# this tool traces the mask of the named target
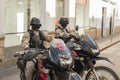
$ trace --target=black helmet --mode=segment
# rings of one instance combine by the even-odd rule
[[[69,23],[69,21],[67,17],[63,17],[59,19],[61,20],[59,21],[62,27],[65,28]]]
[[[36,30],[40,28],[41,24],[40,20],[38,19],[40,18],[33,17],[31,20],[30,25],[31,25],[33,30]]]

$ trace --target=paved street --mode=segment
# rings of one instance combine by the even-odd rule
[[[17,65],[11,65],[13,66],[9,66],[2,68],[0,68],[0,80],[20,80],[19,75],[19,71],[16,66]]]
[[[113,65],[105,61],[98,61],[97,65],[102,65],[107,66],[111,68],[116,71],[119,76],[120,76],[120,43],[119,43],[115,45],[114,45],[111,47],[103,51],[102,52],[100,55],[101,56],[105,56],[111,60],[115,65]]]
[[[100,56],[105,56],[109,58],[115,65],[115,66],[105,61],[98,61],[96,65],[100,65],[103,66],[101,65],[107,66],[111,68],[116,71],[119,76],[120,74],[120,67],[119,69],[120,65],[120,43],[117,44],[101,52]],[[0,68],[0,80],[20,80],[19,77],[19,71],[16,67],[15,65],[13,66],[6,67],[4,68]]]

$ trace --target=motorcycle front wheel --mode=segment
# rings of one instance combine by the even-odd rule
[[[69,80],[82,80],[78,73],[73,73],[69,75]]]
[[[103,66],[98,66],[94,68],[96,69],[95,70],[97,75],[99,79],[100,80],[120,80],[117,74],[111,69],[107,67]],[[97,80],[97,79],[93,71],[91,69],[87,74],[85,80]]]
[[[36,72],[33,76],[32,80],[42,80],[42,79],[39,72]]]
[[[27,80],[25,78],[25,74],[26,73],[22,72],[20,74],[20,80]]]

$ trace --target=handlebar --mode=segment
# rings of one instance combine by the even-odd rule
[[[20,51],[16,52],[17,53],[13,56],[15,57],[19,57],[23,55],[24,55],[24,51]]]
[[[15,53],[14,57],[21,57],[26,54],[30,51],[36,54],[43,54],[49,51],[47,50],[49,49],[34,49],[30,48],[30,49],[22,51],[19,51]]]
[[[49,51],[48,49],[38,49],[37,52],[39,54],[43,54]]]

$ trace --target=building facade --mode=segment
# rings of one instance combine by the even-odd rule
[[[120,18],[119,14],[120,16],[119,9],[120,1],[118,0],[89,0],[89,24],[90,28],[85,30],[85,32],[89,34],[95,39],[102,37],[104,37],[115,34],[120,32],[120,24],[119,22]]]
[[[91,35],[93,39],[96,39],[101,37],[105,37],[112,34],[119,33],[120,31],[120,22],[119,24],[120,18],[120,12],[119,7],[120,1],[118,0],[9,0],[0,0],[0,52],[3,59],[4,57],[4,47],[9,47],[13,46],[20,45],[22,36],[27,30],[29,27],[30,29],[30,20],[32,17],[36,17],[40,18],[42,25],[41,29],[44,30],[46,30],[50,32],[54,32],[55,26],[55,20],[57,20],[62,16],[70,17],[69,18],[69,25],[70,30],[74,30],[74,26],[77,25],[79,25],[79,33],[82,34],[87,34]]]
[[[43,0],[10,0],[12,1],[6,0],[0,0],[0,4],[2,4],[0,10],[3,12],[0,12],[0,14],[3,14],[0,16],[1,20],[1,24],[0,29],[1,27],[0,34],[6,35],[5,36],[5,47],[8,47],[18,45],[20,44],[21,36],[22,36],[24,32],[26,32],[29,27],[30,29],[30,20],[32,17],[36,17],[40,18],[42,25],[41,29],[49,31],[49,32],[54,31],[55,27],[55,20],[60,18],[61,16],[65,16],[70,18],[70,22],[69,26],[74,26],[75,24],[75,0]],[[71,27],[70,27],[71,29],[73,28]]]
[[[30,21],[32,17],[36,17],[40,18],[42,26],[41,28],[42,30],[46,30],[50,32],[54,32],[55,28],[55,20],[60,18],[61,16],[65,16],[70,18],[70,22],[69,26],[73,26],[69,28],[71,28],[72,30],[75,23],[75,0],[10,0],[12,1],[6,0],[0,0],[0,60],[3,60],[5,56],[4,49],[5,47],[9,47],[19,45],[21,44],[21,40],[22,36],[30,27]]]

